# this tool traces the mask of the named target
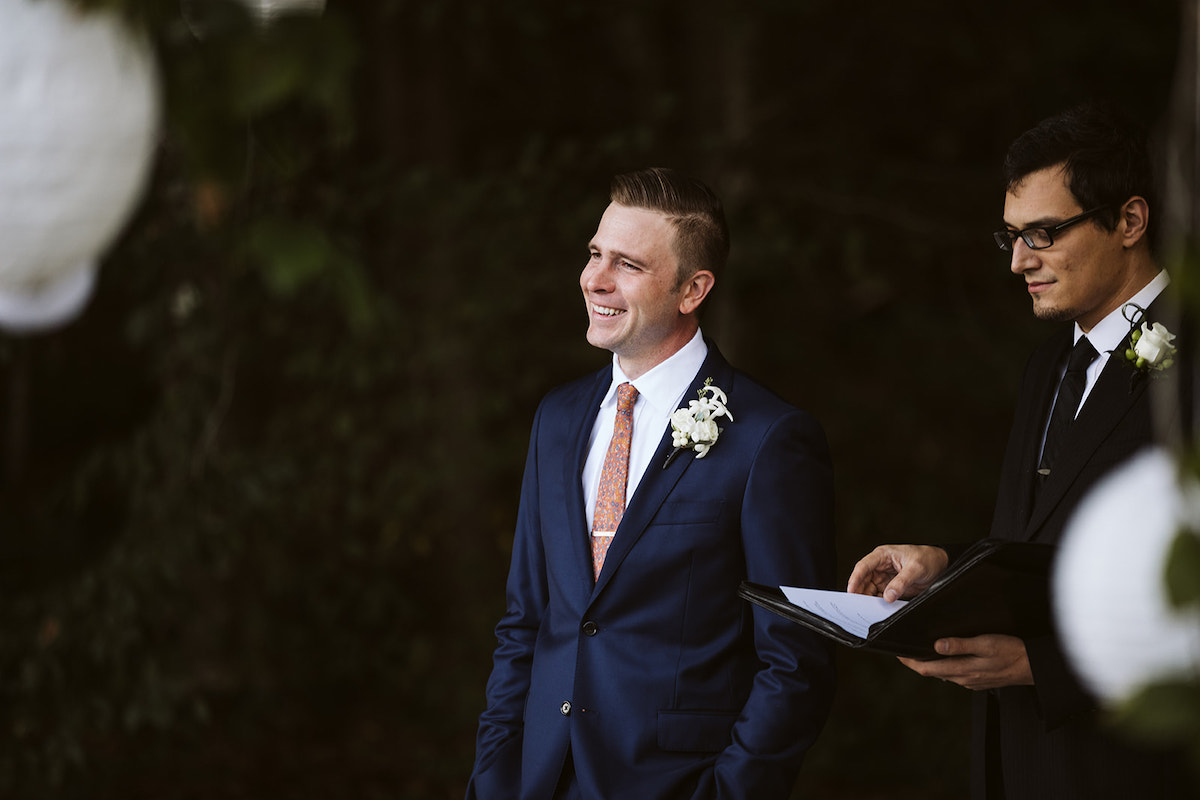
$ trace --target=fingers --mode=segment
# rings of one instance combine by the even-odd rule
[[[948,563],[946,551],[938,547],[907,545],[894,549],[893,560],[897,568],[895,576],[884,591],[884,597],[890,601],[914,596],[927,588],[945,569]]]
[[[877,572],[881,575],[889,575],[893,572],[892,567],[892,559],[881,557],[882,547],[877,547],[859,560],[850,574],[850,581],[846,582],[846,592],[858,595],[879,595]]]
[[[1015,637],[1000,635],[984,635],[978,637],[941,639],[935,642],[935,651],[946,658],[925,661],[903,658],[899,659],[906,667],[923,676],[952,682],[971,691],[1018,685],[1034,685],[1034,680],[1023,641]]]
[[[922,660],[903,657],[898,657],[899,662],[914,672],[924,677],[936,678],[942,680],[952,680],[950,676],[953,667],[942,660]]]
[[[897,659],[906,667],[920,676],[955,684],[961,687],[970,689],[974,674],[969,664],[964,663],[964,659],[954,658],[923,660],[901,657]]]
[[[881,596],[889,602],[917,594],[929,585],[946,567],[948,560],[945,551],[937,547],[910,545],[880,545],[855,565],[847,585],[848,592]]]
[[[911,584],[905,574],[903,569],[887,584],[881,596],[890,603],[907,596],[910,591]]]
[[[934,648],[938,654],[944,656],[965,655],[969,654],[962,639],[945,638],[935,641]]]
[[[884,596],[887,588],[904,566],[905,558],[901,551],[908,546],[881,545],[859,561],[853,569],[847,585],[847,592],[877,596]]]
[[[949,637],[937,640],[934,646],[935,650],[939,655],[948,656],[974,656],[982,658],[989,658],[995,656],[1006,641],[1014,638],[988,634],[974,637],[962,638]]]
[[[938,639],[934,644],[934,649],[937,654],[943,656],[972,656],[977,654],[971,646],[974,639],[948,638]],[[897,657],[900,661],[914,671],[920,674],[935,677],[944,677],[943,673],[952,668],[949,662],[935,659],[929,660],[922,660],[903,657]]]

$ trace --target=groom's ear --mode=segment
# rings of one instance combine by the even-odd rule
[[[700,270],[695,273],[680,286],[680,297],[679,310],[681,314],[686,315],[694,313],[701,305],[715,284],[715,276],[709,270]]]

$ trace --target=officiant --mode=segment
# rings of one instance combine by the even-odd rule
[[[1103,474],[1153,440],[1147,371],[1161,365],[1126,359],[1134,322],[1154,323],[1164,318],[1163,292],[1170,279],[1157,265],[1150,240],[1157,201],[1144,133],[1110,107],[1085,104],[1045,120],[1016,139],[1006,155],[1003,226],[993,234],[998,247],[1009,255],[1011,272],[1025,284],[1035,316],[1062,326],[1029,360],[1019,390],[1014,422],[1004,460],[991,535],[1001,539],[1056,543],[1077,505]],[[1176,755],[1138,746],[1102,725],[1095,699],[1072,672],[1055,635],[1027,639],[991,634],[935,642],[943,660],[900,660],[913,671],[973,690],[972,797],[990,800],[1089,800],[1194,796],[1195,786]],[[896,600],[916,595],[940,575],[963,548],[884,544],[856,564],[847,590]],[[1137,547],[1137,531],[1130,530],[1128,547]]]

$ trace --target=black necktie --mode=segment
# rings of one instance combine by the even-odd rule
[[[1075,345],[1069,359],[1066,371],[1061,381],[1048,428],[1038,472],[1043,477],[1049,475],[1055,458],[1068,430],[1076,415],[1086,382],[1086,370],[1098,354],[1085,335]]]

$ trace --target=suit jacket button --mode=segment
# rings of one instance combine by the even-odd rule
[[[588,620],[582,625],[582,631],[585,635],[590,637],[594,636],[598,633],[599,627],[594,621]]]
[[[571,703],[568,701],[563,701],[560,707],[561,714],[565,716],[569,716],[571,711]]]

